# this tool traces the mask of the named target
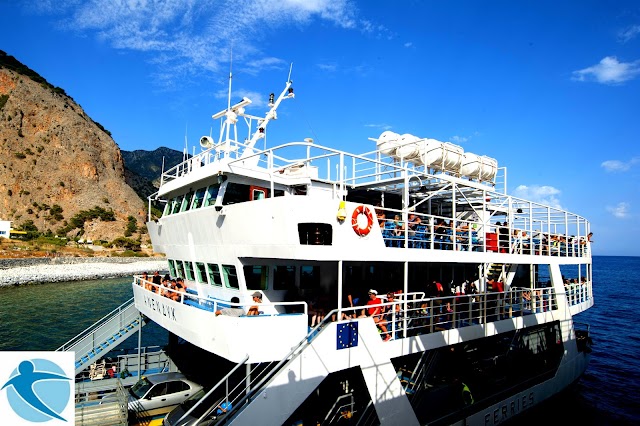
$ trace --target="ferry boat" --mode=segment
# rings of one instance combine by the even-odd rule
[[[495,425],[511,420],[578,381],[590,359],[589,325],[574,320],[577,315],[593,306],[590,224],[582,215],[507,194],[507,172],[494,158],[465,151],[457,144],[387,131],[361,144],[367,152],[356,154],[317,144],[310,138],[268,146],[267,134],[281,104],[294,104],[293,82],[288,78],[280,95],[271,94],[267,114],[257,117],[246,112],[252,102],[247,97],[211,116],[221,122],[219,135],[200,138],[201,151],[163,173],[159,190],[149,198],[148,230],[155,251],[167,254],[169,275],[183,278],[186,287],[179,290],[135,277],[132,285],[136,309],[168,331],[211,354],[212,361],[198,367],[204,371],[217,371],[221,379],[198,404],[196,424],[271,425],[331,424],[434,425],[450,424]],[[151,216],[154,203],[165,203],[161,217]]]

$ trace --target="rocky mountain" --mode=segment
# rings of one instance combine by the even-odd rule
[[[175,150],[164,147],[160,147],[153,151],[138,150],[132,151],[121,151],[125,165],[127,183],[145,200],[150,195],[157,191],[159,187],[160,177],[164,166],[165,171],[178,164],[183,161],[183,153]]]
[[[160,177],[163,155],[166,163],[173,165],[182,160],[182,153],[164,147],[152,152],[138,151],[122,153],[108,131],[86,114],[82,108],[60,88],[54,87],[38,74],[0,50],[0,220],[12,220],[14,228],[26,227],[47,233],[96,240],[112,240],[118,237],[140,238],[143,243],[148,241],[144,227],[147,211],[143,198],[156,191],[151,181]],[[130,162],[128,171],[123,156]]]

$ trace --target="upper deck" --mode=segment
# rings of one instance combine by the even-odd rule
[[[341,200],[375,207],[377,219],[387,247],[443,249],[573,257],[590,256],[587,238],[590,226],[588,221],[581,216],[561,209],[506,194],[507,175],[506,168],[495,168],[495,174],[478,174],[465,176],[451,168],[428,166],[418,161],[407,161],[394,155],[386,155],[381,149],[358,155],[318,145],[309,141],[295,142],[255,152],[244,143],[226,142],[224,149],[212,147],[163,173],[159,195],[167,197],[170,204],[179,201],[180,207],[165,209],[165,215],[180,213],[193,209],[196,204],[179,197],[201,185],[219,186],[227,180],[259,182],[266,189],[266,197],[279,196],[312,197],[322,201],[335,200],[337,212]],[[220,199],[210,201],[220,208],[229,203],[216,191]],[[409,218],[412,214],[419,218],[419,227]],[[196,208],[207,208],[204,202]],[[349,210],[344,218],[350,221]],[[216,183],[209,185],[215,176]]]

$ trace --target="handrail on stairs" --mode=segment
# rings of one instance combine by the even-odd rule
[[[98,359],[101,354],[105,354],[125,340],[129,337],[130,333],[137,331],[144,325],[143,318],[133,302],[133,297],[93,324],[82,332],[56,350],[59,351],[71,351],[75,352],[75,358],[76,374],[82,371],[93,360]]]
[[[134,304],[134,298],[132,297],[121,305],[110,312],[90,326],[57,349],[55,351],[64,351],[68,350],[82,340],[88,335],[97,330],[113,318],[116,314],[120,314],[127,308]]]
[[[223,424],[232,419],[232,413],[236,414],[242,410],[239,410],[252,402],[255,398],[276,376],[284,367],[294,360],[293,356],[297,353],[304,347],[310,345],[311,341],[314,340],[321,331],[323,326],[327,323],[333,322],[332,315],[338,316],[338,309],[334,309],[325,315],[324,319],[314,328],[310,330],[308,334],[296,345],[291,350],[287,355],[267,372],[264,375],[254,386],[243,395],[241,399],[245,402],[241,404],[232,404],[231,410],[227,412],[225,417],[222,421]],[[219,382],[216,387],[221,386]]]

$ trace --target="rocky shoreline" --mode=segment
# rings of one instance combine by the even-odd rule
[[[156,270],[163,271],[167,269],[167,262],[165,258],[132,258],[110,257],[55,257],[51,258],[0,259],[0,287],[5,286],[48,283],[52,282],[73,281],[119,277],[125,277],[146,271],[150,273]]]

